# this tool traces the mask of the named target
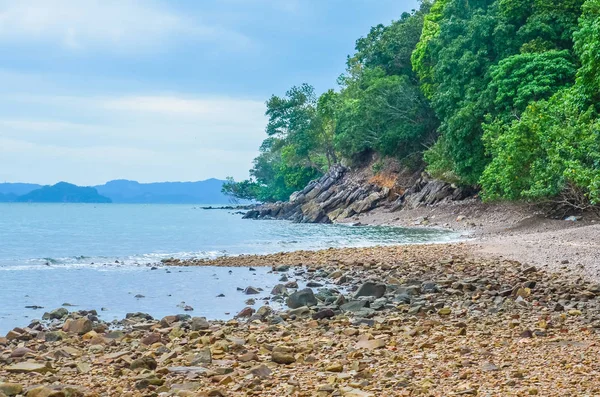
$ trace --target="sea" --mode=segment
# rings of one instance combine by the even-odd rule
[[[264,290],[261,294],[252,296],[257,302],[268,297],[272,287],[277,284],[281,275],[273,274],[269,268],[166,267],[157,265],[164,258],[212,258],[245,254],[262,254],[299,250],[315,250],[333,247],[353,247],[457,241],[461,235],[443,229],[311,224],[299,224],[285,221],[243,220],[240,211],[228,209],[206,209],[198,205],[136,204],[64,204],[0,203],[0,335],[17,326],[26,326],[45,312],[64,306],[69,310],[96,310],[102,320],[110,321],[124,318],[129,312],[144,312],[156,317],[182,313],[214,319],[229,319],[245,306],[244,301],[249,298],[237,289],[253,286]],[[191,307],[194,311],[184,311],[185,306]]]

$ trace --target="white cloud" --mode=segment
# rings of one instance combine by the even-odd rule
[[[129,96],[113,99],[105,100],[105,105],[108,109],[137,112],[145,112],[153,114],[158,114],[176,116],[190,116],[214,118],[223,118],[235,116],[232,119],[260,115],[265,111],[263,102],[259,101],[220,97],[196,99],[186,97],[167,95],[161,96]]]
[[[16,104],[29,116],[13,117],[9,111],[0,111],[0,179],[52,183],[58,178],[81,184],[100,183],[110,179],[127,178],[145,181],[174,180],[195,180],[232,175],[238,179],[245,177],[264,135],[265,107],[263,102],[239,98],[192,97],[171,94],[167,95],[131,95],[111,97],[45,96],[0,96],[0,109]]]
[[[206,41],[237,48],[249,47],[250,39],[232,30],[185,15],[179,14],[151,0],[0,0],[0,40],[9,41],[30,41],[57,44],[66,49],[77,50],[102,47],[117,50],[133,51],[159,47],[171,39],[186,39]]]

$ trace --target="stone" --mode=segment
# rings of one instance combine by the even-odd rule
[[[78,372],[78,373],[83,374],[89,373],[91,370],[91,366],[89,363],[83,362],[79,362],[76,364],[76,368]]]
[[[374,339],[372,340],[360,340],[355,344],[356,349],[366,349],[371,350],[380,348],[385,347],[386,344],[384,340],[380,339]]]
[[[21,384],[13,383],[0,383],[0,392],[5,394],[6,396],[11,397],[21,394],[23,391],[23,387]]]
[[[32,362],[20,362],[6,367],[6,371],[13,373],[31,373],[33,372],[42,374],[53,371],[52,367],[48,366],[44,363]]]
[[[365,308],[369,307],[369,302],[366,300],[353,300],[348,302],[341,305],[340,309],[345,312],[357,312]]]
[[[377,298],[381,298],[385,294],[386,290],[386,284],[378,284],[370,281],[362,284],[356,292],[354,296],[355,298],[362,297],[369,297],[371,296]]]
[[[67,338],[69,336],[63,331],[53,331],[45,333],[45,341],[48,342],[53,342],[60,341]]]
[[[452,310],[450,308],[446,307],[439,309],[438,312],[439,315],[444,316],[450,315],[452,312]]]
[[[273,351],[272,356],[272,361],[278,364],[284,364],[286,365],[294,363],[296,360],[293,354],[280,351]]]
[[[151,333],[141,339],[141,343],[145,345],[151,345],[162,341],[161,335],[157,333]]]
[[[69,312],[67,309],[63,308],[59,308],[52,311],[44,313],[42,317],[43,320],[61,320],[68,316]]]
[[[499,368],[495,365],[493,363],[487,362],[482,365],[481,369],[486,372],[499,371]]]
[[[318,304],[318,302],[311,288],[307,288],[302,290],[295,292],[288,297],[286,302],[287,306],[291,308],[291,309],[295,309],[299,308],[303,306],[314,306]]]
[[[287,288],[282,284],[278,284],[272,289],[271,294],[274,295],[287,295],[288,293]]]
[[[235,316],[241,318],[246,318],[250,317],[255,313],[255,309],[251,308],[252,307],[247,307],[243,309]]]
[[[193,361],[192,359],[191,365],[194,366],[201,364],[211,364],[212,362],[212,353],[209,347],[205,347],[201,349],[194,355]]]
[[[337,362],[330,364],[326,367],[326,371],[329,372],[334,372],[339,373],[343,372],[343,366],[341,363]]]
[[[259,359],[258,355],[254,352],[247,352],[249,353],[242,354],[242,355],[238,357],[238,361],[242,362],[259,361]]]
[[[268,378],[272,373],[271,369],[269,369],[266,365],[262,364],[251,368],[248,372],[256,377],[261,378]]]
[[[29,397],[45,397],[56,396],[57,394],[55,391],[47,387],[43,386],[39,386],[28,391],[26,396]],[[64,393],[63,395],[59,397],[64,397]]]
[[[34,352],[30,349],[25,347],[18,347],[11,352],[10,357],[13,358],[20,358],[32,353]]]
[[[205,317],[193,317],[191,320],[191,330],[193,331],[207,330],[210,326],[209,322],[207,321]]]
[[[245,293],[243,294],[249,295],[260,294],[260,292],[258,289],[251,286],[248,286],[243,292]]]
[[[335,312],[331,309],[327,308],[328,309],[323,309],[318,312],[313,314],[312,318],[316,320],[324,319],[327,318],[331,318],[335,316]]]
[[[147,356],[136,359],[130,365],[130,369],[134,370],[139,369],[144,369],[153,370],[157,368],[157,363],[155,359],[151,357]]]
[[[63,326],[62,330],[68,333],[72,333],[82,335],[92,331],[93,327],[92,321],[85,317],[74,320],[72,319],[68,319]]]

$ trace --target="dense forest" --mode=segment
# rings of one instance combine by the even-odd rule
[[[367,36],[356,40],[356,53],[348,57],[346,71],[337,81],[338,87],[320,95],[308,84],[293,87],[283,96],[272,96],[267,102],[267,135],[254,162],[250,180],[238,182],[229,179],[223,190],[238,198],[266,201],[288,200],[290,194],[324,173],[335,163],[359,164],[364,158],[375,153],[381,158],[393,157],[412,170],[425,169],[432,177],[479,188],[485,200],[497,199],[565,202],[581,208],[600,203],[600,0],[438,0],[434,2],[423,0],[418,10],[405,14],[387,26],[379,25],[372,28]]]

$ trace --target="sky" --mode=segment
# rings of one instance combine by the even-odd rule
[[[131,179],[143,182],[168,181],[192,181],[231,176],[237,179],[245,179],[265,134],[265,100],[272,95],[283,95],[289,87],[307,82],[319,92],[336,87],[335,80],[344,70],[347,55],[352,54],[356,39],[367,34],[371,26],[398,19],[402,13],[417,7],[417,0],[21,0],[0,0],[0,177],[0,182],[25,182],[47,184],[66,181],[82,185],[95,185],[114,179]]]

